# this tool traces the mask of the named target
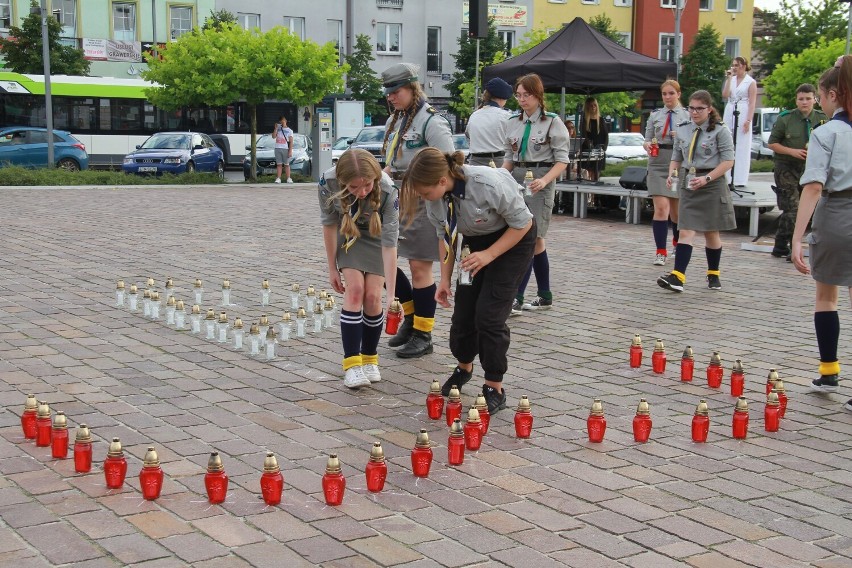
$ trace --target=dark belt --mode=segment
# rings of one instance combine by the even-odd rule
[[[389,173],[389,175],[393,181],[401,181],[406,173],[403,171],[396,171]]]
[[[502,156],[506,153],[502,151],[496,152],[473,153],[469,154],[474,157],[489,158],[493,158]]]
[[[531,162],[515,161],[513,165],[525,168],[551,167],[555,164],[551,162]]]
[[[665,149],[669,150],[673,149],[673,144],[658,144],[658,148],[663,149]]]
[[[711,169],[696,169],[695,172],[696,175],[706,175],[713,171],[712,167]]]
[[[822,194],[823,197],[838,199],[852,199],[852,190],[842,190],[844,191],[832,192],[823,191]]]

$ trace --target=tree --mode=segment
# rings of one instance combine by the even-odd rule
[[[456,70],[451,79],[446,86],[451,95],[450,108],[461,118],[466,118],[472,113],[474,102],[473,97],[474,89],[466,89],[462,86],[466,83],[473,83],[476,76],[476,48],[477,40],[462,34],[458,39],[459,51],[451,56],[455,61]],[[480,72],[483,67],[502,61],[505,57],[506,45],[497,34],[493,19],[489,17],[488,34],[485,38],[479,40]]]
[[[352,54],[344,57],[350,69],[347,75],[347,83],[352,93],[352,97],[356,100],[364,101],[366,113],[372,115],[382,113],[385,109],[377,102],[383,97],[382,82],[372,69],[369,63],[375,60],[372,54],[372,45],[370,36],[360,33],[356,38],[356,42]]]
[[[698,90],[706,90],[711,94],[717,109],[721,110],[722,106],[721,90],[725,75],[725,70],[730,66],[730,61],[726,55],[719,34],[711,24],[706,24],[699,29],[688,52],[681,59],[681,71],[679,77],[679,82],[682,88],[683,102],[694,92]]]
[[[810,83],[818,87],[818,81],[823,72],[832,66],[838,57],[844,53],[845,45],[845,39],[828,40],[821,37],[816,43],[797,54],[791,54],[784,57],[782,62],[764,82],[764,94],[769,106],[784,108],[795,108],[796,90],[801,83]]]
[[[343,86],[343,75],[348,69],[348,65],[338,66],[338,51],[332,42],[321,47],[311,41],[303,41],[280,26],[262,34],[231,24],[224,24],[218,29],[211,28],[183,35],[160,50],[159,59],[147,55],[148,69],[141,73],[142,77],[161,86],[146,90],[146,95],[154,105],[169,110],[184,106],[203,105],[224,106],[238,99],[246,102],[250,116],[252,177],[256,176],[257,105],[271,99],[289,101],[300,106],[319,102],[328,92],[339,92]]]
[[[610,18],[605,14],[601,14],[591,18],[588,23],[590,27],[591,27],[609,39],[623,46],[628,47],[624,45],[624,36],[620,35],[617,29]]]
[[[42,42],[41,15],[30,13],[22,22],[22,27],[13,26],[9,28],[9,35],[5,38],[0,37],[0,49],[5,59],[6,68],[17,73],[44,74]],[[88,75],[91,63],[85,59],[82,50],[58,43],[62,27],[56,18],[47,16],[48,30],[48,41],[50,60],[50,71],[52,75]],[[34,0],[30,6],[39,7]]]
[[[847,15],[847,4],[834,0],[812,0],[807,3],[796,0],[782,0],[779,11],[774,15],[774,35],[767,37],[756,37],[754,43],[755,51],[763,61],[762,69],[765,74],[771,74],[782,61],[786,54],[798,54],[813,44],[820,38],[831,40],[839,38],[845,38],[848,24]]]
[[[209,29],[219,30],[228,24],[237,24],[237,19],[234,14],[224,9],[216,11],[211,10],[209,17],[205,18],[204,24],[202,26],[202,31],[205,31]]]

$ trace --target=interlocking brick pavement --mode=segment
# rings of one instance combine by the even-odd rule
[[[314,186],[233,186],[222,187],[0,188],[0,564],[20,566],[310,566],[508,566],[635,567],[852,566],[852,415],[841,408],[849,392],[816,396],[806,390],[816,371],[817,353],[812,327],[813,281],[766,254],[740,251],[744,230],[723,234],[722,292],[706,290],[700,238],[682,295],[668,293],[657,287],[650,227],[625,225],[615,214],[582,220],[555,215],[548,240],[556,305],[550,311],[510,318],[512,341],[506,385],[511,408],[496,415],[480,452],[466,454],[462,467],[446,466],[446,424],[426,418],[423,403],[431,379],[447,376],[453,364],[447,344],[449,311],[438,310],[434,355],[404,362],[380,346],[383,381],[356,393],[342,387],[339,333],[333,330],[280,344],[270,363],[164,323],[114,306],[115,280],[141,284],[153,276],[161,293],[166,276],[175,278],[176,295],[191,305],[194,278],[204,280],[204,306],[219,309],[221,280],[231,280],[233,305],[223,309],[249,324],[267,312],[275,324],[289,304],[289,284],[328,288]],[[49,451],[23,439],[18,417],[28,392],[66,412],[71,436],[82,421],[93,429],[95,466],[87,476],[74,474],[72,460],[53,460]],[[769,368],[778,368],[791,400],[780,433],[763,432],[763,385]],[[746,441],[731,438],[733,399],[727,391],[730,365],[739,357],[745,367],[751,426]],[[156,446],[167,477],[158,501],[143,501],[137,479],[147,445]],[[264,452],[275,451],[286,480],[282,505],[268,508],[258,496]],[[202,479],[209,452],[219,450],[232,483],[225,504],[208,504]],[[339,453],[348,485],[343,506],[325,506],[320,485],[327,453]],[[110,438],[120,436],[130,466],[122,490],[106,490],[101,467]],[[390,466],[384,492],[367,493],[363,469],[373,440],[381,440]],[[428,480],[411,476],[409,453],[420,427],[428,428],[436,457]],[[536,422],[530,440],[515,439],[511,407],[523,393],[530,397]],[[608,426],[603,444],[588,444],[585,423],[593,397],[602,398]],[[640,396],[650,402],[654,429],[647,444],[635,444],[630,426]],[[707,445],[690,442],[690,420],[700,397],[710,406],[711,429]],[[727,372],[722,389],[708,389],[703,371],[713,350],[719,350]],[[650,372],[650,351],[657,336],[665,341],[670,361],[663,375]],[[645,360],[641,369],[629,369],[626,352],[634,332],[644,337]],[[678,363],[687,343],[696,353],[694,382],[680,383]],[[264,277],[273,283],[272,306],[260,307],[259,284]],[[840,364],[852,364],[852,350],[843,330]],[[465,408],[472,402],[475,386],[462,396]],[[848,321],[848,307],[841,301],[841,321]]]

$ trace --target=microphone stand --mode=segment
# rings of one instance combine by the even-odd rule
[[[743,197],[743,194],[755,195],[755,191],[747,191],[743,189],[734,187],[734,177],[736,165],[736,156],[739,120],[740,112],[737,105],[738,101],[735,104],[733,114],[734,119],[733,142],[735,158],[734,163],[731,169],[731,181],[729,184],[729,189],[731,192],[739,197]]]

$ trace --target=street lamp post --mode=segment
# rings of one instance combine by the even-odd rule
[[[35,7],[31,8],[31,12],[39,14],[41,18],[42,34],[42,42],[43,68],[45,92],[46,131],[48,154],[48,167],[53,167],[55,154],[54,148],[53,131],[53,111],[51,93],[50,72],[50,59],[48,25],[48,18],[51,17],[51,12],[47,10],[46,0],[40,0],[40,7]]]

